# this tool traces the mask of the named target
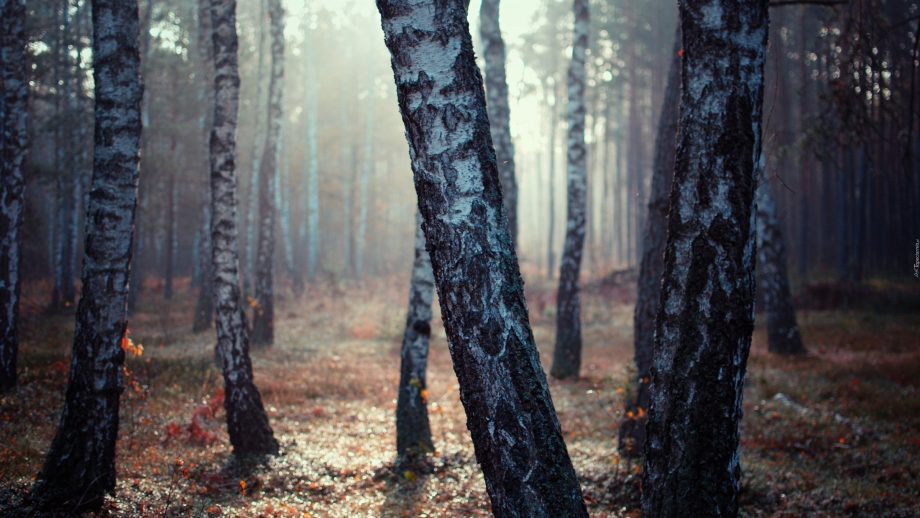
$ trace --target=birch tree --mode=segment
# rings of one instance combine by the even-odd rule
[[[572,56],[567,79],[568,96],[567,173],[567,219],[565,240],[561,262],[557,301],[556,340],[551,374],[557,378],[577,377],[580,369],[582,347],[579,290],[578,284],[585,238],[587,174],[585,136],[585,64],[588,41],[589,17],[588,0],[573,0],[574,19]]]
[[[567,452],[534,342],[523,294],[523,285],[502,205],[499,175],[492,144],[481,76],[474,58],[465,0],[378,0],[386,44],[391,54],[399,106],[405,127],[427,247],[430,254],[450,350],[477,459],[482,468],[493,511],[497,516],[587,516],[581,491]]]
[[[123,352],[121,344],[127,333],[126,307],[138,179],[142,91],[138,42],[138,3],[112,0],[94,0],[92,5],[94,77],[96,88],[94,171],[87,210],[85,253],[82,276],[82,294],[78,305],[69,379],[59,427],[31,494],[34,503],[40,510],[74,512],[98,510],[106,493],[113,493],[115,488],[115,451],[118,428],[119,397],[123,389]]]
[[[235,455],[276,453],[279,445],[274,437],[257,388],[254,384],[249,349],[249,337],[241,302],[236,214],[237,210],[236,187],[236,133],[239,99],[238,40],[236,30],[236,0],[209,0],[213,35],[214,77],[214,111],[210,147],[212,206],[212,264],[217,344],[216,348],[223,372],[228,431]]]
[[[207,151],[202,149],[204,160],[202,164],[202,189],[200,207],[201,216],[198,247],[200,278],[199,294],[197,299],[193,327],[193,331],[198,332],[210,328],[213,317],[213,278],[211,270],[211,240],[210,231],[211,219],[210,196],[210,165]],[[212,32],[209,6],[211,0],[197,0],[198,28],[196,46],[199,62],[198,97],[202,111],[199,117],[199,131],[202,136],[202,142],[206,143],[212,127],[210,108],[213,104],[213,47],[211,41]]]
[[[786,252],[781,226],[771,188],[766,176],[762,158],[759,168],[760,182],[755,193],[756,207],[756,214],[759,286],[763,293],[764,309],[767,318],[768,350],[772,353],[786,355],[800,355],[806,353],[798,327],[789,287]]]
[[[280,0],[268,0],[271,37],[271,73],[269,85],[269,125],[262,157],[259,179],[259,233],[255,293],[256,304],[253,320],[252,342],[257,345],[270,345],[273,341],[274,307],[273,274],[275,236],[274,235],[277,213],[274,190],[277,186],[278,161],[281,137],[284,63],[283,9]]]
[[[517,217],[517,188],[515,175],[514,149],[510,129],[510,115],[505,67],[506,55],[499,22],[500,0],[483,0],[480,9],[480,32],[485,63],[484,75],[487,104],[492,139],[494,144],[501,182],[503,203],[513,244],[516,246],[518,230]]]
[[[374,145],[375,125],[373,95],[369,96],[366,117],[364,159],[358,187],[358,226],[354,249],[355,259],[355,272],[358,279],[363,281],[365,274],[365,257],[369,196],[369,181],[374,169]]]
[[[634,314],[634,359],[636,370],[635,398],[626,400],[625,415],[619,429],[619,450],[621,455],[630,456],[640,455],[644,449],[646,419],[649,403],[649,385],[654,343],[654,334],[667,232],[669,199],[674,169],[680,95],[680,32],[675,35],[674,48],[660,115],[651,184],[651,190],[645,222],[643,246],[638,279],[637,298]]]
[[[397,444],[397,453],[398,463],[410,463],[430,452],[434,451],[427,408],[427,388],[426,375],[431,331],[432,309],[435,281],[422,227],[422,216],[417,212],[414,257],[410,283],[408,312],[401,351],[401,362],[396,414]]]
[[[643,516],[737,516],[740,479],[739,438],[743,384],[753,325],[754,264],[754,212],[755,166],[761,153],[763,77],[768,25],[767,0],[681,0],[680,5],[683,48],[681,109],[676,162],[668,221],[669,229],[657,320],[642,500]]]
[[[25,185],[23,172],[28,144],[28,62],[26,58],[26,49],[28,42],[25,30],[26,5],[24,0],[0,0],[0,394],[15,387],[17,383],[18,325],[21,279],[22,236],[21,229],[24,207],[24,189]]]

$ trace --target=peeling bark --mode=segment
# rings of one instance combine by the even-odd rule
[[[565,446],[529,324],[518,263],[505,220],[497,165],[492,145],[481,76],[475,62],[464,0],[377,0],[387,45],[391,54],[400,110],[405,126],[425,237],[432,263],[451,354],[472,439],[495,516],[587,516],[581,491]]]
[[[259,178],[259,234],[255,284],[255,293],[256,305],[253,318],[252,341],[253,345],[272,345],[274,335],[274,312],[273,271],[275,238],[274,234],[277,215],[274,192],[277,186],[278,161],[281,135],[284,62],[283,10],[280,0],[268,0],[271,34],[271,51],[272,63],[269,87],[269,126],[264,147]]]
[[[278,452],[278,444],[274,437],[258,391],[254,384],[249,349],[249,337],[241,302],[236,214],[237,210],[235,161],[240,79],[237,60],[238,42],[236,30],[236,0],[211,0],[210,6],[213,35],[215,104],[210,146],[212,207],[212,247],[215,317],[217,336],[217,354],[220,359],[225,387],[225,407],[230,440],[236,455],[269,454]]]
[[[767,317],[768,349],[771,353],[785,355],[801,355],[807,352],[803,345],[797,322],[789,286],[785,244],[770,184],[766,177],[762,159],[759,168],[759,177],[761,181],[755,193],[758,261],[758,286],[763,293],[764,311]]]
[[[94,171],[89,198],[81,297],[78,305],[69,379],[61,421],[42,470],[32,491],[33,503],[43,511],[77,512],[100,509],[105,493],[115,493],[115,451],[118,426],[119,397],[123,389],[122,366],[124,358],[121,342],[127,331],[126,308],[138,180],[142,91],[138,42],[138,9],[136,3],[110,0],[94,0],[92,7],[95,96],[95,132]]]
[[[26,49],[28,41],[25,29],[26,8],[24,0],[0,0],[0,393],[10,390],[17,385],[18,324],[21,282],[22,235],[21,230],[24,207],[24,194],[25,186],[23,170],[28,148],[28,65]]]
[[[410,463],[416,459],[434,451],[427,409],[427,389],[426,374],[431,330],[432,310],[434,291],[434,276],[429,255],[425,247],[425,239],[421,224],[421,215],[417,213],[414,258],[410,284],[408,313],[401,351],[401,362],[396,414],[397,444],[397,453],[398,463],[405,462]]]
[[[491,136],[494,144],[502,191],[503,204],[512,241],[516,247],[518,234],[517,211],[517,188],[515,174],[514,148],[510,130],[510,114],[505,67],[506,58],[505,45],[501,34],[499,14],[499,0],[483,0],[480,9],[480,34],[485,62],[484,77]]]
[[[589,9],[587,0],[574,0],[573,7],[575,21],[573,29],[573,44],[572,57],[568,74],[568,105],[567,110],[568,124],[567,147],[567,210],[566,233],[561,263],[557,301],[556,339],[551,374],[557,378],[577,378],[580,370],[582,345],[579,291],[579,278],[585,239],[586,219],[587,176],[585,134],[585,62],[588,43]]]
[[[754,214],[755,166],[761,154],[763,77],[768,21],[766,0],[684,0],[680,1],[683,47],[681,108],[678,143],[654,353],[642,501],[643,516],[737,516],[740,477],[739,436],[743,384],[753,325],[754,265]]]
[[[667,232],[670,193],[674,169],[680,95],[680,34],[678,29],[675,39],[669,75],[661,111],[657,137],[650,195],[644,232],[644,243],[638,278],[637,299],[634,314],[634,357],[637,379],[635,397],[626,401],[624,418],[621,422],[619,430],[618,449],[623,456],[638,456],[644,451],[645,425],[649,402],[649,385],[654,343],[654,336]]]

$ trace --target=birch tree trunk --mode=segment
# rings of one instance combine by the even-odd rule
[[[0,394],[13,389],[17,383],[18,324],[21,281],[22,235],[21,230],[24,208],[24,194],[25,184],[23,170],[28,149],[28,63],[26,50],[28,39],[25,30],[26,7],[25,0],[0,0]]]
[[[755,193],[759,284],[763,292],[764,310],[767,316],[768,348],[771,353],[786,355],[799,355],[806,354],[798,327],[789,287],[785,244],[775,203],[763,163],[762,157],[757,169],[760,182]]]
[[[434,277],[422,227],[422,216],[417,212],[416,218],[415,251],[410,285],[408,313],[401,351],[401,362],[396,414],[397,444],[397,463],[411,463],[429,453],[434,451],[427,409],[427,388],[426,375],[431,331],[432,309],[434,290]]]
[[[203,161],[202,166],[202,188],[200,212],[201,216],[199,245],[200,277],[199,294],[197,298],[192,332],[200,332],[210,328],[213,320],[213,284],[210,228],[211,224],[210,189],[210,165],[208,155],[202,148]],[[212,86],[214,68],[211,37],[213,33],[211,25],[209,6],[211,0],[197,0],[198,31],[196,44],[199,62],[200,77],[197,82],[199,100],[202,111],[199,117],[199,131],[202,136],[202,142],[206,144],[212,128],[211,108],[214,103]]]
[[[557,378],[577,378],[580,370],[582,342],[581,331],[579,289],[578,285],[584,245],[586,225],[586,202],[587,180],[585,134],[585,64],[588,41],[589,9],[587,0],[573,0],[574,17],[572,57],[568,74],[568,87],[567,184],[567,209],[566,232],[560,270],[557,305],[556,340],[551,375]]]
[[[236,215],[237,210],[235,161],[236,157],[236,133],[239,100],[238,43],[236,28],[236,0],[210,0],[210,8],[213,38],[215,104],[210,145],[212,206],[212,248],[215,318],[217,337],[217,354],[220,359],[225,385],[225,407],[230,440],[236,455],[276,453],[278,447],[263,407],[260,395],[254,384],[250,357],[248,332],[241,303]]]
[[[637,298],[634,314],[634,358],[637,380],[634,397],[626,401],[624,419],[620,422],[618,447],[622,456],[639,456],[644,450],[646,417],[649,405],[649,384],[653,353],[655,328],[667,232],[670,193],[675,163],[675,155],[680,99],[680,34],[678,29],[675,39],[671,64],[660,115],[656,144],[650,196],[644,231],[644,244],[638,277]]]
[[[744,377],[753,326],[754,264],[754,214],[755,166],[761,153],[763,77],[768,25],[767,0],[682,0],[680,4],[683,47],[681,108],[678,143],[655,344],[642,497],[643,516],[737,516],[740,477],[739,434]]]
[[[253,320],[252,341],[254,345],[271,345],[273,341],[274,301],[273,284],[274,245],[275,245],[274,233],[277,214],[274,191],[277,186],[277,166],[281,136],[284,60],[283,10],[280,0],[268,0],[271,34],[271,53],[272,61],[269,88],[269,125],[261,163],[259,194],[259,234],[255,294],[256,304]]]
[[[510,115],[505,67],[506,55],[500,28],[499,9],[500,0],[483,0],[480,9],[480,32],[485,63],[484,75],[487,106],[490,123],[491,136],[494,143],[502,190],[503,204],[513,244],[517,245],[518,226],[517,219],[517,188],[515,174],[514,149],[510,129]]]
[[[551,109],[552,110],[549,130],[548,157],[548,217],[547,230],[548,234],[547,241],[547,279],[553,279],[555,274],[555,230],[556,200],[555,196],[556,186],[556,134],[558,123],[559,114],[558,103],[559,98],[558,89],[554,84],[554,103]]]
[[[76,297],[75,289],[77,234],[76,226],[77,218],[73,216],[79,205],[76,200],[79,196],[76,189],[77,177],[75,169],[76,162],[73,157],[75,141],[73,123],[70,119],[74,116],[74,101],[72,93],[73,71],[74,62],[71,57],[69,39],[73,37],[69,2],[65,2],[62,8],[63,19],[61,39],[61,46],[63,71],[61,84],[62,98],[60,102],[64,109],[64,119],[68,123],[57,122],[63,125],[64,145],[58,147],[57,151],[60,155],[58,173],[62,178],[63,191],[59,199],[61,206],[61,246],[60,250],[61,278],[61,301],[64,307],[72,307]]]
[[[100,509],[105,493],[113,493],[115,488],[115,451],[118,426],[119,397],[123,389],[122,367],[124,356],[121,343],[127,332],[126,308],[138,180],[142,90],[138,41],[138,3],[109,0],[94,0],[92,7],[95,99],[95,131],[94,172],[89,198],[81,297],[78,305],[69,379],[60,424],[32,493],[33,502],[41,511],[65,511],[69,513]]]
[[[492,503],[492,511],[498,516],[587,516],[581,491],[565,446],[529,324],[518,265],[502,207],[499,175],[492,146],[481,76],[475,62],[464,0],[378,0],[386,42],[391,54],[399,105],[407,136],[427,247],[430,253],[451,354],[472,439]]]

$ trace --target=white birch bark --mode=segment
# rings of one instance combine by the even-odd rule
[[[564,443],[529,324],[518,264],[502,208],[498,170],[492,145],[481,76],[474,60],[465,0],[378,0],[407,138],[425,236],[432,263],[451,354],[476,454],[496,516],[587,516],[582,494]]]
[[[25,30],[26,9],[25,0],[0,0],[0,394],[12,389],[17,385],[18,324],[21,283],[22,231],[25,183],[23,171],[28,148],[28,64],[26,51],[28,40]]]
[[[138,12],[136,3],[107,0],[93,0],[93,28],[94,83],[96,88],[94,172],[89,200],[81,296],[77,310],[72,356],[64,407],[59,426],[42,470],[31,493],[33,502],[39,510],[71,513],[99,509],[105,494],[115,492],[115,451],[118,428],[119,397],[123,389],[123,352],[121,342],[127,330],[127,298],[138,181],[142,92],[138,43]]]
[[[551,374],[557,378],[579,377],[582,347],[579,290],[578,286],[586,231],[587,176],[585,134],[585,71],[588,42],[589,16],[588,0],[574,0],[573,50],[567,80],[568,94],[567,117],[568,121],[567,146],[567,209],[566,232],[560,271],[557,305],[556,340]]]
[[[763,77],[768,25],[767,0],[684,0],[680,2],[683,49],[681,110],[677,154],[668,222],[669,228],[656,329],[642,501],[643,516],[737,516],[740,481],[739,432],[745,371],[753,326],[754,262],[754,198],[756,168],[761,152]]]
[[[212,206],[212,247],[215,318],[217,337],[216,351],[222,367],[225,390],[224,407],[226,411],[229,436],[235,454],[240,455],[275,453],[278,447],[264,410],[259,392],[253,381],[252,365],[249,354],[249,335],[241,302],[237,229],[236,138],[239,99],[238,42],[236,30],[236,0],[209,0],[213,33],[214,77],[214,112],[210,149]]]

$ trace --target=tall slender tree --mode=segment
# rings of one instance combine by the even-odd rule
[[[305,90],[307,98],[305,103],[307,114],[307,151],[310,157],[306,161],[306,186],[307,232],[307,277],[309,281],[314,281],[318,270],[319,252],[319,186],[317,125],[318,115],[318,90],[316,86],[319,77],[313,44],[310,38],[311,31],[307,31],[305,57],[307,64],[306,80],[307,86]]]
[[[517,259],[504,216],[498,170],[491,139],[481,76],[473,54],[465,0],[378,0],[386,44],[390,51],[400,109],[405,127],[427,247],[430,253],[451,355],[476,454],[496,516],[587,516],[581,491],[565,446],[530,328]]]
[[[376,159],[374,155],[375,117],[374,98],[371,94],[368,99],[368,106],[366,110],[365,143],[362,171],[359,180],[358,191],[359,195],[358,202],[358,226],[354,249],[355,259],[355,274],[359,280],[363,280],[365,276],[365,254],[369,207],[369,182],[374,170],[374,163]]]
[[[422,227],[422,216],[417,212],[414,255],[409,294],[409,305],[401,351],[401,362],[396,414],[397,444],[398,463],[411,463],[428,453],[434,451],[427,409],[427,388],[426,375],[431,331],[432,309],[435,281]]]
[[[123,351],[121,345],[127,334],[127,299],[138,180],[142,91],[138,42],[138,3],[113,0],[94,0],[92,5],[95,100],[95,130],[94,173],[89,198],[81,297],[78,305],[71,363],[64,407],[59,427],[31,496],[38,509],[69,512],[99,509],[105,494],[115,491],[115,451],[118,428],[119,397],[123,389]]]
[[[252,366],[249,354],[249,337],[241,302],[236,214],[237,210],[236,185],[236,133],[239,98],[238,40],[236,29],[236,0],[210,0],[214,65],[214,111],[210,147],[212,206],[212,267],[217,344],[216,351],[222,367],[225,390],[224,406],[226,411],[229,436],[235,454],[240,455],[276,453],[278,448],[258,391],[253,381]]]
[[[663,266],[663,258],[667,235],[667,226],[670,192],[674,169],[680,97],[680,34],[678,30],[675,39],[671,66],[664,95],[657,135],[651,189],[644,232],[644,241],[638,279],[637,299],[634,312],[634,359],[636,370],[636,382],[635,397],[626,401],[624,418],[619,429],[619,450],[623,456],[638,456],[644,451],[645,425],[649,403],[649,386],[653,352],[655,326]]]
[[[24,191],[25,185],[23,171],[28,145],[28,68],[26,56],[27,38],[25,30],[26,5],[24,0],[0,0],[0,393],[10,390],[17,385],[18,324],[21,281],[22,236],[21,229],[24,207]]]
[[[555,378],[570,378],[579,376],[582,344],[579,291],[579,278],[585,239],[587,178],[585,135],[585,71],[589,24],[589,8],[587,0],[573,0],[574,19],[572,56],[567,79],[568,94],[567,175],[567,216],[566,233],[561,263],[557,302],[556,340],[551,373]]]
[[[244,284],[244,292],[248,297],[253,294],[256,276],[257,248],[258,230],[261,225],[259,219],[260,185],[260,161],[264,156],[264,150],[267,114],[263,109],[269,101],[266,97],[266,89],[264,83],[264,70],[266,38],[265,21],[265,8],[267,0],[257,0],[259,5],[257,24],[258,36],[257,55],[257,77],[255,103],[257,108],[254,112],[256,120],[250,173],[248,199],[245,218],[246,218],[245,261],[243,278]]]
[[[253,320],[252,340],[254,345],[271,345],[274,337],[274,294],[273,277],[275,229],[277,214],[275,194],[278,178],[278,161],[281,138],[284,65],[283,8],[280,0],[268,0],[271,38],[271,71],[268,102],[269,122],[261,164],[259,179],[259,233],[255,293],[256,305]]]
[[[483,0],[480,9],[480,34],[485,62],[484,77],[491,134],[495,149],[502,189],[503,203],[513,244],[517,245],[518,228],[517,217],[517,188],[515,174],[514,147],[510,130],[510,113],[508,99],[508,89],[505,70],[506,53],[499,22],[499,8],[500,0]]]
[[[210,166],[208,152],[202,152],[203,160],[201,173],[202,189],[200,211],[201,216],[199,235],[200,284],[193,324],[193,332],[199,332],[210,328],[213,321],[213,285],[211,247]],[[212,127],[213,104],[213,53],[211,21],[209,8],[210,0],[197,0],[197,16],[198,26],[196,47],[199,64],[196,84],[198,88],[198,98],[202,110],[199,116],[199,132],[202,137],[202,142],[206,147]]]
[[[789,287],[786,250],[780,222],[771,188],[764,165],[765,159],[762,155],[758,168],[760,181],[755,194],[756,208],[756,230],[758,258],[758,286],[763,291],[764,311],[767,317],[768,349],[771,353],[785,355],[801,355],[806,353],[799,330]]]
[[[768,23],[767,0],[680,0],[683,49],[681,109],[677,152],[655,344],[642,499],[643,516],[737,516],[740,479],[739,434],[743,385],[753,323],[754,265],[755,261],[754,216],[755,165],[761,154],[763,79]]]

